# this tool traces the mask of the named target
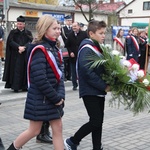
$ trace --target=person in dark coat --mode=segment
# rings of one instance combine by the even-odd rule
[[[69,55],[71,67],[71,74],[72,78],[73,90],[77,90],[78,85],[77,81],[76,68],[76,62],[78,51],[79,46],[82,41],[83,40],[88,37],[87,33],[86,31],[82,31],[80,28],[80,26],[78,22],[74,22],[72,25],[72,30],[73,30],[72,32],[68,34],[68,38],[66,44],[66,46],[69,51]]]
[[[97,55],[98,57],[102,57],[102,50],[99,44],[103,44],[104,42],[106,30],[106,24],[104,21],[100,21],[92,20],[93,21],[89,22],[88,29],[88,33],[90,38],[88,39],[83,40],[79,48],[77,63],[77,67],[79,83],[79,93],[80,99],[82,96],[83,102],[89,117],[88,122],[81,126],[77,132],[72,136],[71,137],[64,140],[64,145],[65,143],[66,150],[77,150],[77,146],[80,144],[81,140],[89,134],[91,133],[92,137],[92,142],[93,146],[92,150],[103,150],[102,143],[101,144],[102,128],[103,120],[104,116],[104,112],[105,96],[107,92],[110,88],[107,84],[102,78],[102,76],[105,72],[105,69],[103,65],[100,65],[94,68],[91,68],[91,66],[94,62],[94,59],[88,59],[90,55],[91,56]]]
[[[17,92],[20,90],[26,91],[27,89],[27,71],[26,73],[27,67],[27,60],[26,53],[29,43],[31,43],[33,39],[32,34],[29,30],[25,29],[25,19],[23,16],[19,16],[17,19],[17,28],[13,30],[11,30],[8,36],[6,44],[6,59],[4,68],[3,81],[6,81],[5,88],[10,88]]]
[[[62,56],[60,50],[56,46],[56,40],[59,36],[61,31],[58,23],[56,19],[49,15],[44,15],[39,18],[36,26],[37,34],[36,38],[30,46],[28,51],[31,51],[28,61],[28,91],[25,106],[24,114],[24,118],[30,120],[30,124],[28,129],[21,133],[16,139],[10,146],[7,150],[15,150],[19,149],[26,143],[31,139],[39,134],[44,121],[48,121],[51,126],[52,130],[54,150],[64,150],[63,138],[62,133],[62,117],[64,113],[63,108],[64,107],[65,93],[63,74],[63,65]]]
[[[139,36],[139,40],[140,42],[139,45],[141,57],[140,55],[139,60],[140,69],[145,69],[146,55],[146,48],[147,42],[146,33],[143,29],[143,31],[140,31]]]
[[[127,60],[130,60],[132,57],[137,63],[139,60],[140,55],[139,42],[139,36],[138,38],[139,31],[135,26],[133,29],[132,27],[132,32],[130,36],[126,39],[127,53]]]
[[[68,36],[68,35],[72,30],[72,17],[69,15],[68,15],[64,17],[65,21],[65,25],[63,26],[62,27],[61,32],[61,36],[63,40],[65,45],[66,45],[66,40],[67,42]],[[70,62],[69,57],[64,56],[63,58],[64,60],[64,76],[65,80],[71,80],[71,73]],[[68,49],[65,47],[67,46],[65,46],[63,50],[66,52],[67,51],[68,53]]]

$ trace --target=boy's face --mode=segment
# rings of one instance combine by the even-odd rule
[[[105,38],[106,28],[100,28],[102,29],[98,29],[94,34],[92,31],[89,32],[90,38],[95,40],[101,44],[104,42]]]

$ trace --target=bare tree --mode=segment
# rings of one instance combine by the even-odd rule
[[[94,13],[93,15],[94,11],[98,8],[98,1],[96,0],[73,0],[74,3],[76,7],[78,7],[81,11],[82,14],[86,20],[88,22],[93,19]],[[89,18],[85,15],[83,4],[84,6],[88,6],[88,10]]]

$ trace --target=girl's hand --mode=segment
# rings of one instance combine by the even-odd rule
[[[54,105],[62,105],[64,103],[64,99],[60,99],[62,100]]]

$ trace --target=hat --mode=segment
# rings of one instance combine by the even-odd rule
[[[17,19],[17,22],[25,22],[25,18],[23,16],[19,16]]]
[[[84,24],[83,23],[79,23],[80,27],[84,27]]]
[[[72,20],[72,16],[68,15],[63,18],[66,20]]]

